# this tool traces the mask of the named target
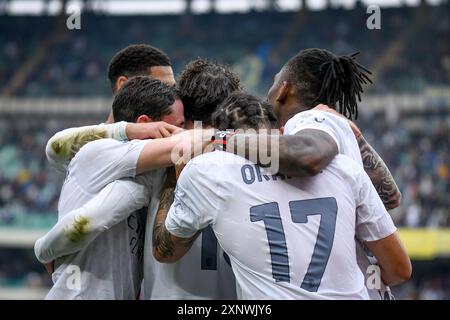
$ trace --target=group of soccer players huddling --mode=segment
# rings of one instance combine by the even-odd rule
[[[189,63],[176,81],[169,57],[156,47],[141,44],[127,46],[113,57],[108,68],[108,76],[114,96],[111,113],[104,124],[66,129],[55,134],[47,143],[46,155],[53,168],[65,176],[58,205],[58,223],[34,245],[37,260],[45,264],[54,282],[46,299],[393,299],[389,287],[407,281],[411,274],[411,264],[388,211],[400,205],[401,194],[385,163],[367,141],[352,119],[356,118],[363,87],[370,83],[370,72],[356,61],[357,54],[342,57],[318,48],[303,50],[286,62],[276,76],[265,100],[245,92],[238,77],[229,67],[200,58]],[[259,157],[250,156],[268,152],[277,166],[270,166]],[[201,151],[194,155],[192,151],[199,146]]]

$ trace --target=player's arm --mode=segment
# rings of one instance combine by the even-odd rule
[[[358,138],[358,142],[365,171],[366,171],[376,189],[379,196],[383,202],[384,206],[388,209],[394,209],[400,205],[402,195],[391,173],[383,160],[362,135]]]
[[[204,228],[213,223],[217,214],[219,199],[223,193],[219,189],[218,181],[213,178],[212,171],[215,169],[210,166],[192,165],[192,160],[186,167],[181,174],[175,189],[173,184],[167,183],[161,194],[160,201],[160,206],[155,219],[153,231],[153,255],[158,262],[170,263],[178,261],[190,248],[197,237]]]
[[[196,233],[194,236],[186,238],[178,237],[170,233],[165,226],[165,221],[170,208],[174,200],[175,186],[176,188],[175,169],[172,167],[167,170],[166,181],[160,194],[160,204],[155,219],[152,238],[153,242],[153,254],[158,261],[169,263],[178,261],[189,250],[199,233]]]
[[[46,149],[46,156],[51,165],[55,167],[58,171],[65,172],[69,163],[76,153],[86,144],[92,141],[104,138],[111,138],[117,140],[128,140],[167,137],[181,129],[164,122],[140,123],[141,124],[121,122],[116,123],[104,125],[105,124],[66,129],[57,133],[47,142]]]
[[[280,171],[281,173],[293,176],[301,176],[316,175],[331,162],[338,153],[338,147],[332,137],[324,131],[312,129],[305,129],[294,135],[280,136]]]
[[[135,180],[127,179],[119,180],[109,184],[97,195],[83,206],[68,213],[61,219],[56,224],[46,235],[36,241],[34,249],[37,259],[42,263],[48,263],[55,260],[60,257],[80,251],[87,246],[97,237],[103,232],[125,219],[133,212],[148,205],[149,197],[149,191],[143,177],[139,177]]]
[[[388,210],[393,209],[399,206],[401,202],[401,193],[394,179],[387,166],[375,150],[365,139],[360,130],[355,123],[349,120],[348,121],[358,143],[365,171],[366,171],[369,176],[385,206]],[[325,105],[320,105],[314,108],[315,110],[319,110],[331,113],[341,117],[343,117],[343,115]]]
[[[187,131],[179,133],[167,138],[144,140],[134,140],[127,142],[120,142],[113,139],[103,139],[91,142],[82,147],[71,163],[69,169],[69,174],[77,179],[78,184],[86,191],[92,193],[97,193],[108,184],[116,180],[124,178],[132,178],[142,173],[171,166],[176,159],[172,158],[173,153],[177,153],[177,147],[180,147],[180,153],[183,153],[183,145],[189,146],[196,141],[192,140],[193,135]]]
[[[400,239],[397,232],[396,232],[384,238],[376,241],[367,241],[363,243],[374,255],[377,259],[380,267],[382,281],[387,285],[392,286],[405,282],[410,278],[412,271],[411,263],[403,244]]]
[[[253,156],[257,155],[257,163],[261,166],[266,167],[271,165],[262,161],[261,155],[270,158],[278,156],[279,162],[279,172],[286,175],[299,177],[315,175],[328,165],[338,153],[338,148],[334,139],[327,133],[321,130],[311,129],[304,129],[293,135],[287,135],[241,134],[237,134],[231,137],[231,143],[227,143],[227,151],[243,156],[254,162]]]
[[[406,251],[396,231],[397,230],[389,214],[384,206],[367,174],[356,166],[349,168],[358,178],[351,184],[355,191],[355,200],[357,205],[356,212],[356,237],[364,243],[377,259],[381,270],[381,278],[386,285],[395,285],[408,280],[410,278],[412,270],[411,263]]]
[[[167,138],[150,140],[146,144],[142,150],[137,161],[136,174],[138,174],[152,170],[172,166],[181,159],[185,159],[186,164],[191,156],[201,154],[207,145],[211,144],[211,138],[214,132],[214,129],[205,129],[203,130],[187,130],[173,135]]]
[[[156,214],[154,223],[152,240],[153,250],[153,254],[157,261],[165,263],[172,263],[177,261],[183,257],[189,250],[200,232],[199,229],[193,236],[187,237],[178,237],[169,232],[165,226],[165,221],[171,205],[174,199],[174,195],[175,187],[167,187],[162,190],[160,198],[160,205]]]
[[[134,140],[127,142],[120,142],[113,139],[104,139],[93,141],[82,147],[70,164],[69,171],[69,176],[76,180],[79,186],[89,193],[97,193],[110,183],[123,178],[131,178],[135,177],[141,173],[170,166],[177,160],[172,157],[173,153],[179,153],[183,154],[184,146],[189,150],[189,147],[196,144],[196,136],[192,132],[186,131],[167,138],[144,140]],[[198,138],[199,145],[202,146],[202,134]]]
[[[65,174],[67,167],[71,160],[81,147],[91,141],[109,137],[116,138],[114,134],[118,134],[125,130],[119,127],[127,125],[125,123],[116,123],[118,124],[106,125],[99,125],[65,129],[52,136],[47,143],[45,151],[49,163],[57,170]]]

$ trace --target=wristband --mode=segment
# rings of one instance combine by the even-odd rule
[[[211,141],[215,150],[224,151],[226,151],[227,144],[227,140],[232,137],[235,133],[234,131],[230,131],[224,130],[226,131],[217,131],[214,136],[211,137]]]
[[[111,125],[111,128],[110,137],[116,140],[121,141],[128,140],[128,138],[126,134],[126,127],[128,123],[124,121],[120,121]]]

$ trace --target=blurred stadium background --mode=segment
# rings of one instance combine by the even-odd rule
[[[61,183],[45,161],[44,148],[47,140],[60,129],[82,125],[95,124],[105,120],[111,104],[111,95],[106,75],[108,62],[115,52],[129,44],[146,43],[162,48],[173,60],[175,72],[179,73],[187,62],[198,57],[207,57],[233,66],[240,74],[247,89],[264,97],[271,84],[273,76],[288,58],[304,47],[323,47],[341,54],[362,50],[362,61],[374,71],[374,84],[364,96],[358,121],[368,141],[374,145],[390,167],[403,193],[403,205],[392,212],[413,262],[414,272],[412,280],[394,291],[399,299],[450,299],[450,164],[449,145],[450,123],[450,7],[447,0],[367,0],[363,1],[347,0],[226,0],[82,1],[0,0],[0,299],[39,299],[45,295],[50,281],[43,267],[34,259],[33,242],[56,222],[56,209]],[[381,6],[381,30],[366,29],[367,7],[370,3]],[[82,8],[81,30],[68,30],[66,26],[67,13],[74,8]]]

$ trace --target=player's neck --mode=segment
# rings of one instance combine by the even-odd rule
[[[280,126],[284,126],[288,120],[295,116],[297,114],[304,111],[309,110],[309,109],[300,105],[296,104],[294,105],[288,106],[285,108],[286,112],[280,115],[279,118],[279,122]]]

